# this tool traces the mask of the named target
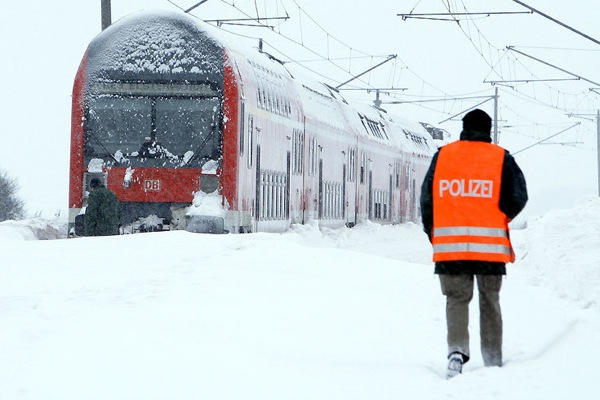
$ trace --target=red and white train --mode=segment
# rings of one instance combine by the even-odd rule
[[[227,44],[216,29],[186,15],[168,12],[142,12],[117,22],[94,38],[87,49],[76,76],[73,90],[69,214],[71,233],[81,234],[81,218],[91,177],[100,177],[120,200],[122,224],[135,226],[150,216],[166,229],[182,225],[185,218],[189,230],[241,232],[284,231],[291,225],[317,221],[320,226],[335,227],[371,220],[382,223],[399,223],[419,219],[418,200],[421,180],[437,147],[432,137],[419,123],[402,120],[376,107],[349,102],[336,90],[326,85],[293,76],[281,63],[264,53]]]

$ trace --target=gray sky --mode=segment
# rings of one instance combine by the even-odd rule
[[[209,0],[194,11],[194,15],[206,19],[238,18],[242,15],[231,4],[244,9],[250,15],[272,16],[289,15],[289,20],[274,27],[274,33],[265,28],[237,28],[244,35],[265,38],[266,50],[286,61],[305,61],[303,73],[321,72],[320,79],[335,86],[385,59],[386,55],[397,54],[398,58],[345,87],[408,88],[381,98],[385,101],[400,100],[426,100],[443,97],[449,101],[383,106],[392,113],[438,125],[454,133],[461,131],[458,121],[441,122],[484,100],[459,100],[464,97],[493,95],[495,87],[485,81],[564,79],[574,77],[505,48],[509,46],[585,78],[580,80],[499,84],[500,144],[514,153],[576,123],[582,123],[551,140],[564,145],[538,145],[515,156],[527,175],[533,205],[563,206],[582,194],[596,194],[596,121],[572,117],[567,114],[595,114],[600,105],[600,95],[590,90],[600,79],[596,66],[600,57],[600,46],[538,15],[476,16],[456,22],[409,19],[404,21],[396,14],[445,12],[448,6],[455,12],[528,11],[511,0],[488,1],[466,0],[355,1],[350,4],[333,0],[259,0],[255,1]],[[2,143],[0,147],[0,167],[19,180],[23,199],[30,214],[39,212],[48,217],[59,211],[65,217],[67,207],[71,96],[74,77],[88,43],[100,30],[100,0],[38,1],[28,3],[12,2],[2,6],[0,29],[0,75],[3,79],[0,112]],[[600,34],[596,20],[600,10],[600,4],[593,0],[530,0],[524,2],[599,40]],[[141,9],[178,9],[167,0],[113,0],[113,21]],[[374,93],[347,91],[345,95],[371,101]],[[317,62],[315,52],[335,60],[336,67],[330,62]],[[175,0],[184,9],[196,4],[196,0]],[[493,102],[489,101],[479,107],[493,115]],[[284,39],[282,35],[304,44],[305,49]]]

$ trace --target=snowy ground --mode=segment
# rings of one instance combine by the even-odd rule
[[[116,237],[49,240],[64,228],[59,222],[0,222],[0,399],[72,400],[111,399],[370,399],[592,399],[600,393],[600,198],[587,198],[570,210],[553,211],[529,223],[527,229],[512,231],[519,261],[511,266],[502,293],[505,328],[505,367],[484,369],[478,349],[478,312],[473,306],[471,328],[472,361],[465,366],[465,374],[446,382],[444,299],[433,271],[429,244],[418,225],[390,227],[366,224],[350,229],[320,231],[310,226],[295,227],[286,234],[207,235],[178,232],[142,234]]]

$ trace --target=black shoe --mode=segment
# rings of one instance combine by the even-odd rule
[[[462,373],[462,368],[464,363],[463,354],[456,352],[450,355],[447,370],[447,379],[452,378]]]

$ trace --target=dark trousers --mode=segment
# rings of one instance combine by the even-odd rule
[[[449,355],[455,352],[461,352],[465,357],[465,363],[470,358],[469,337],[469,304],[473,296],[474,275],[439,275],[442,292],[446,297],[447,338]],[[499,297],[503,275],[476,275],[479,294],[480,328],[481,350],[485,366],[502,366],[502,341],[503,327]]]

